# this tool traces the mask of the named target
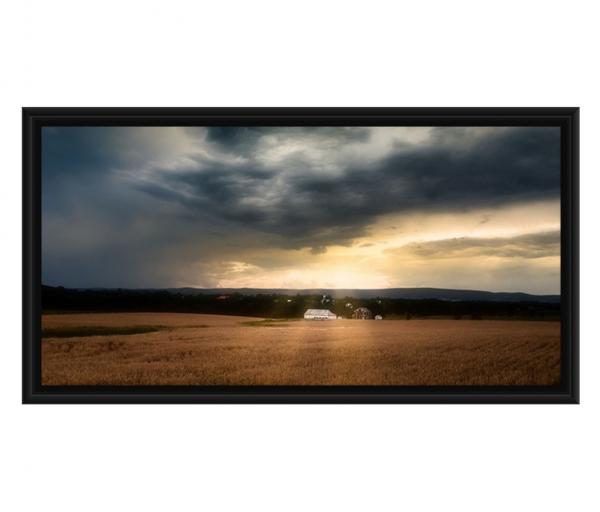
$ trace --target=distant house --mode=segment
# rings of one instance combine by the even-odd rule
[[[337,318],[336,314],[327,309],[308,309],[304,315],[304,319],[309,320],[336,320]]]
[[[381,320],[384,318],[380,315],[376,315],[375,318],[375,320]]]
[[[364,307],[360,307],[356,309],[355,309],[353,313],[353,318],[356,319],[373,319],[373,315],[371,311],[368,308]]]

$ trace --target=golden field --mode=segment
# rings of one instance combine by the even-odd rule
[[[548,321],[461,320],[401,320],[271,321],[244,317],[169,313],[43,314],[42,365],[42,384],[47,385],[548,385],[560,383],[560,323]]]

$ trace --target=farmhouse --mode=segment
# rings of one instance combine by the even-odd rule
[[[304,319],[309,320],[336,320],[337,318],[336,314],[327,309],[308,309],[304,315]]]
[[[356,319],[373,319],[373,315],[371,311],[368,308],[364,307],[360,307],[356,309],[355,309],[353,313],[353,318]]]

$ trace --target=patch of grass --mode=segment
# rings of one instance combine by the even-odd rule
[[[297,318],[282,318],[280,319],[265,319],[254,321],[243,322],[242,325],[252,326],[259,327],[273,327],[290,322],[301,320]]]
[[[140,334],[160,331],[164,327],[158,326],[71,326],[64,326],[60,327],[50,327],[42,329],[42,338],[60,338],[81,337],[96,336],[125,335]]]

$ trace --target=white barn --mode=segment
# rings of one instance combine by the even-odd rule
[[[308,309],[304,314],[304,320],[336,320],[337,318],[336,314],[327,309]]]

